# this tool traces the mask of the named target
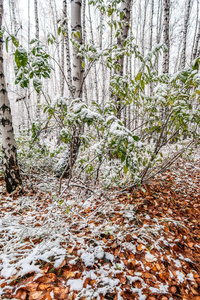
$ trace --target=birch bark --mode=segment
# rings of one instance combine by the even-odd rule
[[[94,71],[94,78],[95,90],[96,98],[96,102],[99,103],[98,85],[97,78],[97,66],[95,62]],[[94,41],[94,36],[92,24],[91,9],[90,5],[88,2],[88,7],[89,17],[90,25],[91,41],[93,45],[95,44]]]
[[[169,34],[169,24],[170,6],[170,0],[163,0],[164,11],[163,18],[163,41],[165,44],[167,48],[167,49],[163,54],[163,73],[168,73],[169,71],[169,53],[170,49]]]
[[[186,64],[186,53],[187,41],[187,37],[189,21],[190,14],[191,8],[191,0],[187,0],[186,5],[186,9],[184,22],[183,39],[183,45],[181,59],[181,68],[184,68]]]
[[[120,49],[123,49],[125,41],[128,36],[128,34],[130,19],[131,3],[132,1],[130,0],[126,0],[126,1],[121,3],[121,9],[123,12],[123,21],[122,25],[121,34],[118,38],[117,42]],[[119,72],[120,76],[123,76],[124,68],[124,55],[121,55],[118,62],[120,66],[120,68]],[[120,120],[121,116],[121,102],[119,98],[118,98],[116,102],[117,106],[117,116]]]
[[[198,31],[196,37],[194,37],[194,41],[192,51],[192,57],[191,61],[192,60],[199,56],[200,52],[200,49],[198,52],[198,46],[200,39],[200,26],[199,11],[199,1],[197,0],[197,20],[195,34],[197,30],[197,22],[198,24]]]
[[[72,175],[72,170],[77,158],[81,142],[80,135],[84,128],[80,125],[74,128],[73,137],[72,141],[69,146],[66,155],[63,159],[64,159],[64,164],[62,168],[59,167],[57,171],[57,176],[60,176],[60,181],[65,177],[71,179]],[[78,55],[78,51],[77,47],[73,46],[73,57],[72,80],[72,86],[75,100],[77,98],[82,99],[82,89],[83,71],[81,59]],[[77,44],[82,44],[82,31],[81,16],[81,12],[82,0],[71,0],[71,23],[72,33],[77,33],[73,38]],[[59,161],[58,165],[61,163]]]
[[[82,89],[83,71],[81,59],[78,55],[78,51],[76,47],[73,47],[73,58],[72,79],[72,85],[74,94],[74,98],[82,98]],[[71,27],[72,33],[80,32],[78,36],[74,37],[75,42],[82,44],[82,31],[81,16],[81,12],[82,0],[71,0]]]
[[[71,88],[72,84],[72,79],[71,72],[72,74],[71,66],[71,62],[70,64],[71,58],[70,52],[69,35],[68,19],[67,16],[67,0],[63,0],[63,11],[64,21],[65,35],[64,39],[65,43],[65,49],[67,72],[67,77],[68,83],[70,86]]]
[[[34,6],[35,20],[35,33],[36,39],[39,39],[39,24],[38,9],[38,0],[34,0]]]
[[[4,73],[3,47],[3,41],[1,37],[0,42],[0,126],[2,135],[3,157],[3,164],[4,174],[7,192],[10,193],[14,191],[22,182],[21,181],[17,160],[17,155],[13,129],[12,124],[12,117],[11,112],[10,105],[7,93],[5,80]],[[0,28],[2,27],[3,9],[3,0],[0,0]]]

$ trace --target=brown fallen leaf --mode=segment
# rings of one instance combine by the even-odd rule
[[[198,296],[200,294],[191,286],[190,288],[193,294]]]
[[[56,274],[52,273],[47,273],[47,274],[43,276],[38,278],[36,281],[36,282],[43,283],[50,283],[55,282],[57,278]]]
[[[125,284],[126,282],[126,278],[124,277],[120,277],[120,282],[121,284]]]
[[[172,294],[176,294],[177,290],[178,289],[174,286],[173,285],[170,289],[170,290]]]
[[[53,289],[54,298],[56,299],[59,298],[61,300],[65,299],[66,300],[70,299],[70,297],[68,297],[69,291],[69,287],[65,288],[55,287]]]
[[[143,272],[142,277],[144,277],[148,279],[154,279],[154,276],[151,274],[147,272],[145,273],[144,274]]]
[[[34,292],[30,292],[29,296],[29,300],[43,300],[44,295],[45,297],[46,291],[32,291]]]
[[[24,289],[20,288],[22,289],[18,289],[15,295],[15,297],[16,299],[25,300],[27,296],[27,293]]]
[[[145,247],[141,244],[139,245],[137,245],[137,249],[138,251],[142,251],[144,248]]]
[[[26,285],[26,290],[31,291],[36,291],[39,284],[38,282],[31,282]]]
[[[75,277],[75,273],[71,271],[64,271],[62,275],[67,279],[71,277]]]
[[[38,287],[39,290],[48,290],[46,289],[53,288],[55,284],[56,283],[40,283]]]

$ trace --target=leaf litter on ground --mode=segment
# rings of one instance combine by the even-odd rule
[[[42,178],[32,175],[26,180],[25,193],[21,196],[17,191],[11,195],[6,194],[2,177],[0,183],[2,190],[0,206],[0,299],[100,299],[111,299],[118,300],[129,299],[150,300],[159,299],[163,300],[188,299],[200,300],[200,226],[199,222],[200,202],[200,157],[197,150],[192,161],[181,159],[172,167],[164,173],[140,187],[120,193],[117,189],[104,190],[100,185],[92,186],[89,190],[78,187],[83,184],[75,181],[73,186],[68,189],[63,182],[63,192],[59,197],[56,190],[59,182],[54,177]]]

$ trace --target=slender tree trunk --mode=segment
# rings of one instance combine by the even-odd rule
[[[64,52],[65,44],[64,46],[65,40],[64,42],[64,37],[62,37],[61,46],[61,70],[62,70],[61,74],[60,83],[60,91],[61,89],[60,93],[63,98],[64,94],[64,84],[65,82],[64,77],[64,73],[65,57]]]
[[[181,48],[182,40],[180,39],[178,47],[177,57],[176,62],[174,68],[174,73],[178,71],[179,67],[179,61],[180,63],[179,57],[180,59]]]
[[[70,144],[65,158],[62,158],[61,161],[64,159],[64,165],[62,166],[63,170],[62,169],[57,171],[57,176],[62,176],[59,178],[72,178],[72,168],[76,161],[81,143],[80,135],[83,130],[83,126],[77,126],[74,129],[72,141]],[[73,46],[73,58],[72,81],[72,86],[75,99],[82,99],[82,89],[83,71],[81,59],[78,55],[77,47]],[[81,12],[82,0],[71,0],[71,23],[72,33],[80,32],[74,38],[76,42],[82,44],[82,31],[81,16]],[[58,165],[61,163],[59,161]],[[59,172],[62,171],[62,173]]]
[[[105,105],[105,82],[106,76],[104,64],[103,56],[101,56],[101,60],[102,76],[102,101],[101,103],[103,109]],[[100,44],[100,49],[102,52],[103,46],[103,15],[101,11],[100,14],[100,38],[99,36]]]
[[[163,58],[163,73],[168,73],[169,71],[169,53],[170,49],[169,36],[169,23],[170,5],[170,0],[163,0],[164,9],[163,22],[163,28],[164,26],[163,33],[163,41],[165,44],[168,50],[164,51]]]
[[[95,62],[94,73],[95,73],[94,76],[95,74],[94,79],[95,88],[96,100],[98,104],[99,102],[98,86],[97,79],[97,66]],[[90,28],[91,40],[93,45],[95,44],[94,40],[94,36],[93,31],[92,23],[91,10],[89,2],[88,5],[88,10],[89,14]]]
[[[18,33],[17,32],[17,23],[15,11],[16,7],[15,9],[15,0],[11,0],[12,14],[13,20],[14,30],[14,34]]]
[[[83,45],[86,46],[86,0],[82,0],[82,10],[83,30],[82,28],[83,38],[82,36]],[[87,86],[86,81],[86,80],[84,81],[83,92],[85,100],[85,103],[88,104]],[[86,67],[86,61],[84,61],[85,69]]]
[[[193,46],[192,51],[192,57],[191,61],[200,55],[199,54],[197,51],[198,51],[198,47],[200,39],[200,26],[199,11],[199,0],[197,0],[197,17],[196,28],[195,33]],[[198,32],[197,29],[197,25],[198,27]],[[197,36],[196,34],[197,31]]]
[[[142,27],[142,53],[144,56],[145,52],[145,48],[144,50],[145,46],[145,33],[146,23],[147,9],[149,1],[150,0],[145,0],[144,11],[144,17]]]
[[[57,63],[61,68],[60,46],[59,48],[58,28],[58,24],[57,22],[58,18],[56,2],[55,0],[48,0],[50,1],[50,5],[52,16],[52,24],[54,28],[54,35],[56,39],[56,43],[58,44],[56,53],[54,52],[53,51],[53,56],[55,59],[55,60],[57,59]],[[54,86],[55,92],[57,95],[57,89],[61,88],[60,87],[60,81],[62,77],[62,72],[60,68],[59,68],[58,72],[59,80],[57,80],[56,72],[55,71],[54,80]],[[53,65],[56,70],[57,67],[55,61],[53,61]],[[57,57],[56,56],[57,53]],[[58,83],[59,81],[59,85]]]
[[[69,37],[69,29],[68,25],[67,10],[67,0],[63,0],[63,13],[64,21],[65,35],[64,39],[65,43],[66,60],[67,72],[67,77],[68,83],[70,86],[71,88],[72,84],[72,77],[71,72],[72,74],[71,66],[71,62],[70,64],[71,58],[70,52]]]
[[[154,0],[152,0],[151,5],[151,11],[150,26],[150,39],[149,46],[149,50],[152,51],[153,37],[153,24],[154,8]],[[150,86],[150,95],[154,94],[153,93],[153,84],[151,81]]]
[[[81,98],[82,96],[82,87],[83,71],[81,59],[78,55],[78,51],[76,47],[73,47],[73,60],[72,79],[72,83],[74,95],[74,98]],[[72,33],[74,33],[78,31],[80,35],[75,37],[74,40],[80,44],[82,44],[82,31],[81,16],[81,12],[82,0],[71,0],[71,25]]]
[[[31,118],[32,120],[32,98],[30,96],[30,85],[28,85],[27,94],[26,92],[27,96],[26,98],[27,104],[28,120],[29,120],[28,123],[28,128],[30,128],[30,124],[32,123]],[[30,31],[30,0],[28,0],[28,52],[30,49],[30,42],[31,38]]]
[[[150,35],[149,48],[151,52],[152,49],[153,35],[153,23],[154,9],[154,0],[152,0],[151,5],[151,11],[150,26]]]
[[[132,80],[133,72],[132,68],[133,66],[133,55],[130,55],[129,59],[128,57],[129,73],[129,78],[130,82]],[[131,110],[134,104],[132,103],[128,105],[128,126],[127,126],[130,131],[131,129]],[[132,29],[133,27],[133,1],[131,1],[131,5],[130,18],[130,28]],[[131,29],[129,32],[130,37],[132,35],[132,31]],[[132,45],[130,45],[130,54],[132,50]]]
[[[119,49],[123,49],[125,40],[128,36],[129,25],[130,21],[130,17],[131,3],[133,1],[129,0],[125,0],[127,1],[121,3],[121,9],[123,12],[123,22],[121,31],[121,35],[118,37],[118,41],[117,41]],[[122,76],[123,76],[124,70],[124,55],[121,55],[121,56],[118,61],[120,68],[119,75]],[[121,101],[118,97],[118,99],[116,99],[117,105],[117,116],[120,120],[121,116]]]
[[[35,35],[36,39],[39,39],[39,24],[38,9],[38,0],[34,0],[34,6],[35,20]]]
[[[4,74],[3,45],[3,41],[1,37],[0,42],[0,87],[1,85],[0,94],[0,124],[2,136],[3,156],[3,162],[4,174],[6,185],[7,192],[10,193],[14,191],[22,182],[21,181],[17,160],[17,155],[13,129],[12,124],[12,117],[11,112],[10,105],[7,93],[5,79]],[[0,28],[2,28],[3,8],[3,0],[0,0]]]
[[[184,25],[183,36],[183,45],[181,59],[181,68],[184,68],[186,64],[186,55],[187,39],[188,27],[190,14],[191,8],[191,0],[187,0],[186,10],[185,15]]]
[[[110,32],[110,42],[109,40],[110,45],[109,45],[111,49],[111,53],[110,54],[111,58],[113,58],[112,48],[113,44],[113,27],[111,27]],[[112,67],[109,71],[109,86],[113,75],[113,70]],[[111,88],[109,90],[109,97],[112,97]],[[111,15],[111,23],[113,23],[113,15]]]
[[[158,5],[157,14],[157,18],[156,35],[156,43],[159,44],[161,40],[162,30],[162,24],[163,26],[162,17],[163,12],[162,5],[163,7],[162,0],[159,0]],[[155,61],[155,67],[158,71],[159,55],[159,51],[157,54],[157,59]]]
[[[34,5],[35,21],[35,37],[38,41],[39,39],[39,24],[38,9],[38,0],[34,0]],[[41,115],[40,114],[40,109],[39,104],[40,106],[40,100],[37,94],[36,95],[36,117],[39,121],[40,122]]]

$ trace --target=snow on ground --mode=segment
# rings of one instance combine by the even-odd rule
[[[165,193],[156,195],[154,200],[144,193],[144,189],[130,193],[119,194],[116,190],[104,190],[100,187],[93,187],[94,193],[90,191],[76,187],[69,189],[63,184],[64,193],[58,196],[56,190],[58,184],[54,177],[50,176],[46,179],[30,177],[28,183],[29,193],[23,196],[11,195],[2,195],[0,202],[0,251],[0,298],[10,289],[13,295],[17,290],[13,284],[13,280],[28,274],[38,274],[33,280],[38,280],[47,272],[53,272],[65,279],[62,284],[76,295],[76,299],[99,299],[103,296],[114,295],[119,299],[133,299],[128,296],[134,293],[135,299],[146,300],[150,294],[160,295],[166,295],[168,299],[173,299],[170,285],[176,287],[177,293],[181,292],[184,283],[189,293],[191,292],[191,287],[197,285],[198,272],[192,254],[188,257],[179,247],[188,247],[189,244],[186,225],[181,218],[175,218],[172,207],[164,212],[165,216],[153,214],[153,209],[147,210],[147,206],[152,200],[156,208],[156,202],[167,200]],[[186,161],[183,166],[181,162],[163,175],[159,175],[161,180],[166,180],[169,176],[174,179],[173,193],[179,193],[187,203],[187,197],[191,199],[191,194],[198,198],[200,194],[199,187],[200,171],[199,154],[193,157],[193,161]],[[199,242],[191,246],[194,252],[199,250]],[[187,176],[189,170],[193,175],[193,179]],[[54,299],[53,288],[50,295]],[[142,203],[143,210],[139,209]],[[158,204],[158,213],[161,212]],[[180,232],[180,238],[176,235]],[[60,268],[61,274],[57,273]]]

